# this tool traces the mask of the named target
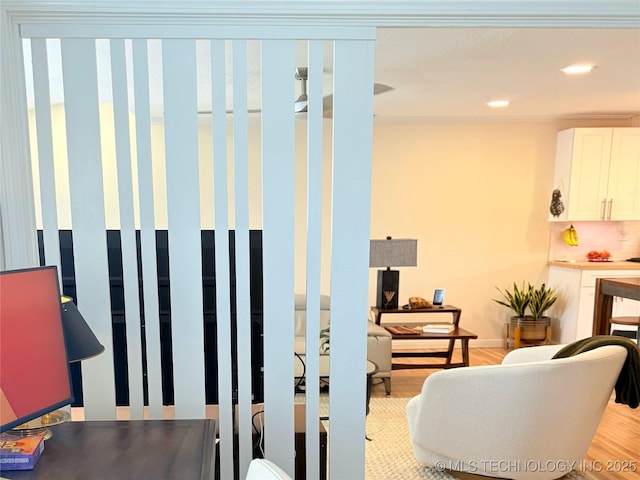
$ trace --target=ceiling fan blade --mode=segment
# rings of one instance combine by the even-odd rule
[[[374,95],[376,95],[384,93],[389,91],[394,90],[394,88],[390,86],[383,84],[378,83],[374,83]]]
[[[333,118],[333,95],[331,94],[323,97],[323,118]],[[378,83],[374,83],[374,95],[378,95],[390,91],[394,90],[394,88],[390,86],[383,84]]]

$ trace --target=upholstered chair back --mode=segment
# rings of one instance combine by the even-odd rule
[[[306,332],[306,321],[307,317],[306,304],[306,294],[295,294],[295,301],[294,324],[294,336],[305,336]],[[327,295],[321,295],[320,300],[320,329],[323,329],[329,326],[330,312],[330,297]]]

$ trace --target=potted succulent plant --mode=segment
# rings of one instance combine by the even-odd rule
[[[529,293],[530,300],[529,301],[529,309],[534,320],[539,321],[545,318],[549,318],[544,316],[545,312],[557,301],[557,295],[554,289],[548,288],[544,282],[543,284],[538,287],[531,287]]]
[[[502,295],[503,299],[494,299],[493,301],[514,311],[516,317],[521,318],[525,317],[525,313],[530,301],[529,291],[531,286],[527,289],[524,286],[524,282],[522,283],[522,287],[519,287],[514,281],[513,286],[513,292],[506,289],[502,290],[496,286],[496,288]]]
[[[325,328],[320,330],[319,334],[320,340],[320,354],[328,354],[330,350],[330,325]]]
[[[517,326],[519,328],[521,340],[538,341],[548,339],[547,330],[551,323],[551,318],[543,314],[556,302],[557,296],[555,290],[548,287],[544,283],[537,287],[528,283],[525,288],[523,281],[521,288],[514,282],[512,291],[496,287],[503,299],[493,299],[496,303],[510,308],[516,315],[511,317],[509,325],[509,335],[513,340]],[[525,314],[528,308],[530,315]]]

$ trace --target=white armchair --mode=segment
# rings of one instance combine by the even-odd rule
[[[256,458],[251,461],[245,480],[292,480],[292,478],[278,466],[269,460]]]
[[[567,358],[550,359],[564,345],[553,345],[514,350],[505,357],[501,365],[468,367],[441,371],[427,377],[420,394],[409,401],[406,409],[412,448],[417,459],[424,463],[457,471],[463,471],[487,476],[523,480],[533,479],[542,480],[559,478],[579,465],[587,452],[627,355],[625,347],[614,345],[605,346]]]

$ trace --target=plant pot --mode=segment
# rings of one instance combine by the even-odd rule
[[[546,336],[547,328],[551,323],[551,318],[546,316],[539,319],[535,320],[530,316],[521,317],[513,316],[510,320],[509,336],[513,340],[516,327],[520,327],[520,340],[545,340]]]

